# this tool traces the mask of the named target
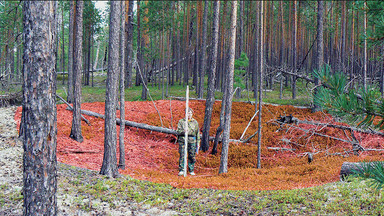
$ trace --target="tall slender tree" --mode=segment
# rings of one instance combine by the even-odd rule
[[[82,22],[83,18],[83,12],[84,2],[80,0],[75,1],[76,7],[74,25],[74,34],[73,41],[74,39],[73,50],[73,85],[74,89],[73,102],[73,116],[70,137],[78,142],[82,142],[83,140],[81,129],[81,75],[83,70],[82,63],[82,59],[83,55],[82,51],[83,47],[82,42],[83,30],[83,26]]]
[[[23,35],[24,43],[23,72],[24,78],[23,109],[23,113],[25,113],[23,144],[24,151],[23,156],[23,183],[24,215],[57,215],[57,201],[56,197],[57,185],[57,164],[56,155],[57,127],[56,118],[57,120],[56,99],[55,95],[56,89],[56,74],[55,70],[56,60],[55,50],[56,42],[56,25],[55,20],[56,2],[52,1],[24,1],[23,15],[24,31]]]
[[[117,92],[117,84],[119,69],[119,23],[121,12],[121,1],[111,1],[110,12],[109,39],[108,64],[108,68],[106,86],[105,118],[105,127],[104,148],[104,152],[103,161],[101,169],[100,174],[105,175],[111,177],[115,177],[118,175],[116,151],[117,134],[116,133],[116,114]]]
[[[120,92],[120,119],[121,125],[120,123],[119,140],[119,163],[118,168],[125,170],[125,151],[124,138],[125,124],[121,123],[125,120],[125,83],[124,85],[125,77],[124,67],[125,59],[125,51],[126,49],[124,45],[125,45],[125,2],[121,0],[121,9],[120,32],[120,86],[119,84]]]
[[[201,148],[205,153],[209,148],[209,136],[210,128],[212,113],[213,106],[215,99],[214,94],[215,90],[216,68],[217,59],[218,39],[219,23],[220,1],[216,0],[213,3],[213,15],[212,38],[212,45],[210,62],[208,72],[208,84],[206,104],[204,119],[203,130],[201,142]]]
[[[69,103],[73,103],[73,49],[74,45],[73,41],[74,31],[74,17],[76,9],[74,0],[70,0],[70,6],[69,21],[69,25],[68,54],[68,91],[67,100]]]
[[[261,2],[260,9],[260,51],[259,55],[260,61],[260,65],[259,80],[258,78],[259,84],[259,92],[258,97],[259,95],[258,102],[259,106],[258,119],[258,144],[257,163],[257,168],[260,169],[261,167],[261,145],[262,139],[261,141],[262,133],[262,97],[263,83],[264,63],[264,31],[265,29],[263,21],[264,15],[264,2]]]
[[[132,25],[133,17],[133,2],[132,0],[128,0],[127,2],[126,0],[125,26],[126,24],[125,29],[126,47],[125,56],[126,54],[125,63],[125,86],[127,87],[131,87],[132,85],[132,54],[133,50],[132,46],[133,38],[133,23]]]
[[[202,33],[202,41],[200,57],[199,66],[199,71],[198,69],[199,75],[199,81],[198,94],[198,98],[203,98],[204,84],[205,71],[206,55],[206,42],[207,26],[208,6],[208,0],[205,0],[204,12],[203,16]]]
[[[367,24],[368,20],[367,15],[367,1],[365,0],[364,3],[364,11],[365,9],[364,16],[364,52],[363,70],[363,87],[366,92],[367,89],[367,78],[368,60],[367,43]]]
[[[294,16],[293,20],[292,37],[292,64],[293,72],[296,73],[297,67],[297,34],[297,29],[298,21],[297,23],[298,12],[297,1],[295,0],[293,3]],[[295,74],[292,78],[292,99],[296,99],[296,77]]]
[[[223,136],[222,145],[221,159],[220,164],[219,173],[228,173],[228,160],[229,138],[230,132],[231,118],[232,100],[233,96],[232,91],[233,91],[234,67],[235,54],[236,36],[236,31],[237,9],[237,1],[232,1],[231,8],[232,11],[231,16],[230,30],[229,39],[228,59],[227,70],[226,68],[227,74],[227,94],[225,100],[225,120]]]
[[[322,0],[318,0],[317,23],[317,52],[316,57],[317,55],[317,71],[321,71],[323,67],[324,57],[324,51],[323,34],[324,28],[323,21],[324,1]],[[313,103],[313,106],[312,111],[315,112],[319,110],[317,103]],[[319,86],[319,81],[316,75],[315,77],[315,86]],[[314,93],[314,95],[316,95],[319,89],[315,88]]]

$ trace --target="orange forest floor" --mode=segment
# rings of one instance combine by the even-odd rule
[[[338,181],[340,169],[343,162],[348,161],[353,162],[371,160],[382,160],[384,153],[371,151],[361,153],[359,157],[347,152],[352,149],[352,144],[321,136],[314,135],[312,131],[348,140],[349,132],[345,133],[337,129],[316,127],[309,125],[293,125],[310,131],[305,132],[294,128],[285,127],[279,130],[279,126],[271,123],[281,115],[287,115],[291,114],[301,120],[309,120],[327,123],[335,123],[331,116],[321,112],[311,113],[309,109],[301,109],[290,106],[280,106],[264,105],[262,119],[263,120],[261,158],[261,169],[256,169],[257,155],[257,135],[248,144],[230,143],[228,161],[229,172],[225,174],[218,174],[221,148],[219,143],[219,152],[216,156],[206,152],[199,152],[195,170],[196,176],[178,177],[178,145],[175,140],[177,136],[128,127],[125,130],[125,151],[126,169],[118,171],[137,179],[146,180],[159,183],[166,183],[179,188],[204,188],[234,190],[274,190],[310,187]],[[69,138],[71,129],[72,113],[66,109],[67,105],[57,105],[57,158],[60,162],[75,166],[98,171],[101,167],[103,157],[104,125],[104,120],[89,116],[85,116],[91,123],[91,127],[82,121],[82,134],[85,140],[81,143],[76,142]],[[159,116],[152,102],[126,102],[126,120],[160,126],[161,125]],[[247,103],[233,102],[230,138],[238,140],[255,112],[255,106]],[[179,119],[184,117],[185,102],[160,100],[154,102],[161,115],[164,127],[176,129]],[[355,133],[356,137],[364,148],[384,148],[384,137]],[[190,105],[194,112],[194,117],[202,128],[204,117],[205,101],[191,101]],[[213,136],[219,124],[220,102],[216,102],[214,106],[210,135]],[[104,102],[82,104],[82,109],[104,114]],[[252,122],[244,137],[248,137],[257,131],[257,116]],[[314,152],[314,162],[308,164],[305,152]],[[273,147],[296,149],[294,151],[286,151],[267,149]],[[20,124],[21,106],[15,114],[16,121]]]

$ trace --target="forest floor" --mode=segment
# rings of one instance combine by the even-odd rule
[[[58,203],[60,215],[228,215],[319,214],[323,215],[346,214],[371,214],[376,215],[384,213],[383,197],[373,189],[367,186],[368,182],[358,180],[354,178],[347,182],[338,182],[338,172],[343,161],[377,160],[381,154],[363,154],[359,157],[344,154],[351,148],[348,144],[330,139],[320,138],[294,130],[285,128],[288,133],[278,132],[279,127],[272,124],[271,120],[283,114],[291,114],[301,119],[306,119],[333,122],[327,114],[321,113],[310,116],[308,110],[295,108],[291,106],[265,106],[267,111],[264,122],[262,169],[255,169],[255,150],[254,142],[247,144],[231,144],[229,159],[229,173],[218,175],[219,156],[214,156],[207,153],[199,153],[197,158],[196,177],[177,177],[177,147],[174,136],[130,128],[126,127],[126,170],[120,171],[124,175],[117,179],[109,179],[97,174],[102,162],[103,140],[103,120],[86,116],[91,122],[91,126],[82,124],[85,141],[81,144],[69,140],[71,114],[64,105],[58,105]],[[16,124],[13,117],[19,122],[20,110],[13,107],[0,109],[0,130],[1,134],[0,155],[0,184],[0,215],[22,215],[22,147],[17,138]],[[126,119],[139,122],[160,126],[160,119],[151,102],[126,102]],[[176,128],[177,120],[183,116],[183,101],[156,101],[155,104],[162,116],[164,127]],[[231,137],[239,137],[254,112],[254,105],[242,103],[234,103]],[[363,146],[373,147],[383,143],[381,138],[355,134]],[[194,116],[202,126],[203,101],[194,101],[190,104],[195,111]],[[103,114],[104,103],[85,103],[82,108]],[[317,152],[313,163],[307,164],[304,152]],[[267,150],[270,146],[285,148],[297,148],[294,152]],[[216,103],[212,125],[218,124],[217,117],[220,107]],[[249,128],[246,136],[255,133],[257,118]],[[342,152],[344,157],[338,156],[329,156],[330,152]],[[339,135],[337,131],[326,129],[326,134]],[[235,119],[242,115],[246,120]],[[289,144],[284,140],[292,140]],[[326,151],[318,150],[325,147]]]

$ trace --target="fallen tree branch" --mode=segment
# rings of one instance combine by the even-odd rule
[[[5,106],[17,104],[22,102],[22,91],[5,95],[0,95],[0,107],[5,107]]]
[[[63,101],[69,108],[70,111],[73,111],[73,107],[64,99],[60,96],[58,95],[56,95],[59,99]],[[91,125],[89,121],[90,120],[87,120],[82,114],[81,117],[89,126]]]
[[[282,73],[294,76],[296,76],[296,78],[300,78],[312,83],[315,83],[314,79],[311,78],[304,75],[297,74],[283,69],[281,68],[273,67],[269,67],[272,69]],[[330,88],[330,86],[326,83],[322,82],[321,85],[322,86],[326,88]],[[362,96],[359,94],[355,93],[356,97],[361,100],[363,100]],[[348,90],[346,89],[345,88],[344,93],[348,93]],[[378,104],[380,104],[379,102]],[[377,101],[376,102],[377,104]]]
[[[270,150],[274,150],[289,151],[296,151],[296,149],[289,148],[277,147],[268,147],[266,148]]]
[[[240,141],[244,136],[251,123],[259,111],[260,110],[257,110],[252,117],[249,122],[242,134],[240,138]]]
[[[149,125],[147,124],[134,122],[125,120],[124,122],[123,120],[124,125],[131,127],[139,128],[140,129],[144,129],[152,131],[170,134],[176,135],[180,135],[179,134],[176,130],[174,130],[167,128]],[[91,116],[103,119],[105,119],[105,116],[101,114],[94,112],[86,110],[81,110],[81,113],[85,115]],[[229,139],[230,142],[245,142],[241,140]],[[116,122],[119,126],[121,123],[120,119],[116,118]],[[214,139],[214,137],[210,136],[208,140],[213,141]],[[222,139],[219,139],[219,141],[222,141]]]
[[[63,150],[65,151],[60,151],[58,152],[63,153],[70,154],[68,153],[79,154],[85,153],[94,154],[101,153],[101,151],[95,151],[79,150]]]
[[[290,123],[303,124],[308,124],[317,126],[321,126],[335,128],[345,130],[350,130],[361,133],[376,135],[384,136],[384,133],[382,132],[371,130],[366,130],[354,127],[339,125],[326,123],[314,122],[315,121],[300,120],[297,118],[293,117],[291,121],[289,122],[284,122],[282,123],[287,123],[292,124]],[[283,117],[285,117],[284,115]]]

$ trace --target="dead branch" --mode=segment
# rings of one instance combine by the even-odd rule
[[[95,151],[79,150],[65,150],[63,151],[59,151],[60,153],[69,154],[71,153],[76,154],[84,154],[82,153],[94,154],[101,153],[101,151]]]
[[[304,75],[302,75],[286,70],[282,69],[284,68],[273,67],[269,67],[273,70],[286,74],[290,75],[295,76],[298,78],[300,78],[312,83],[316,82],[311,78]],[[330,88],[330,86],[326,83],[321,83],[321,87],[322,86],[326,88]],[[356,97],[361,100],[363,100],[362,96],[359,94],[355,93]],[[348,93],[348,89],[346,89],[345,88],[344,93]],[[378,103],[377,100],[376,103]]]
[[[167,128],[149,125],[147,124],[134,122],[125,120],[123,122],[126,126],[133,127],[141,129],[144,129],[157,132],[171,134],[175,135],[179,135],[179,133],[175,130],[174,130]],[[81,110],[81,113],[85,115],[91,116],[103,119],[105,118],[105,116],[101,114],[94,112],[86,110]],[[233,139],[229,139],[230,142],[236,142],[238,143],[243,142],[245,141]],[[116,122],[119,126],[120,124],[120,119],[116,118]],[[213,141],[214,139],[214,137],[210,136],[208,140]],[[222,141],[221,137],[218,141]]]
[[[244,137],[245,133],[249,127],[251,123],[259,111],[260,110],[257,110],[252,117],[249,122],[242,134],[240,138],[240,140]]]
[[[276,147],[267,147],[267,149],[272,150],[276,150],[279,151],[277,150],[284,151],[296,151],[296,149],[290,148]]]
[[[331,124],[327,123],[313,122],[315,121],[300,120],[297,118],[293,117],[291,121],[291,123],[303,124],[307,124],[311,125],[328,127],[335,128],[339,129],[352,131],[362,133],[376,135],[384,136],[384,133],[382,132],[371,130],[366,130],[354,127],[339,125]],[[284,123],[283,121],[282,123]]]
[[[64,99],[60,96],[58,95],[56,95],[59,99],[63,101],[69,108],[70,111],[73,111],[73,107]],[[83,120],[90,126],[91,125],[89,121],[90,120],[87,120],[82,114],[81,116],[82,120]]]
[[[17,104],[22,102],[22,91],[5,95],[0,95],[0,107],[5,107],[5,106]]]
[[[258,133],[258,131],[255,132],[255,133],[248,138],[240,142],[245,143],[249,142],[249,140],[256,136]]]

